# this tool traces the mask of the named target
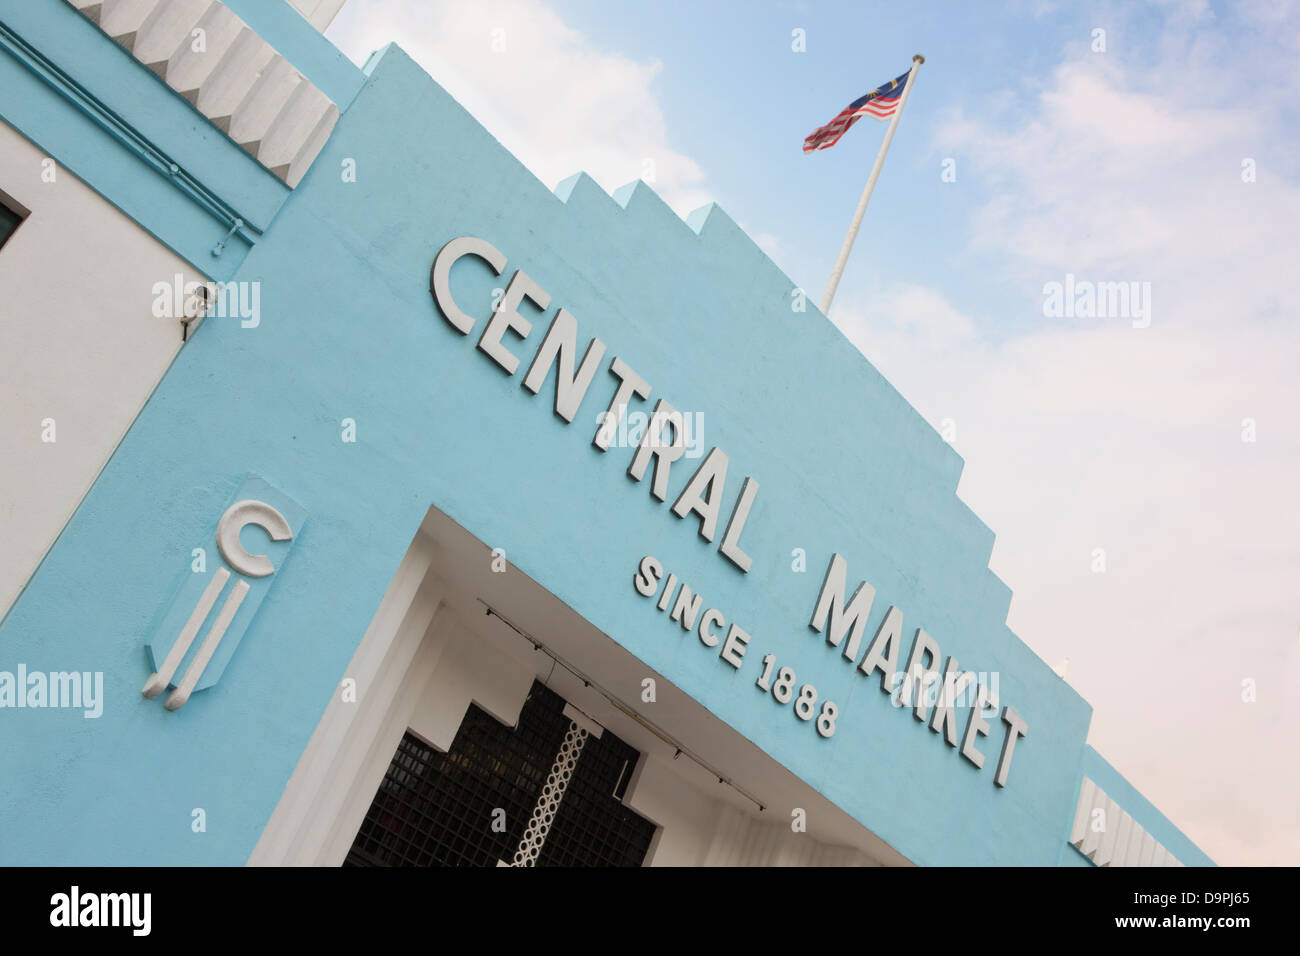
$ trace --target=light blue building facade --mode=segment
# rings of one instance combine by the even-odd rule
[[[282,164],[268,153],[293,117],[283,105],[252,150],[149,63],[104,24],[114,4],[0,0],[0,120],[201,275],[257,307],[192,323],[185,340],[0,623],[0,672],[14,674],[0,718],[0,863],[233,865],[307,858],[257,853],[294,788],[321,781],[302,806],[321,807],[342,782],[304,756],[385,680],[379,665],[347,700],[364,636],[377,630],[418,531],[431,517],[482,560],[482,586],[461,582],[462,596],[537,644],[552,618],[488,593],[515,576],[591,639],[543,662],[538,680],[567,665],[661,743],[634,744],[642,763],[686,751],[783,834],[809,805],[811,841],[881,848],[869,861],[943,865],[1212,865],[1210,860],[1085,743],[1092,708],[1005,626],[1011,590],[987,569],[994,535],[955,495],[962,460],[721,209],[710,205],[682,221],[642,182],[608,195],[582,174],[549,191],[396,45],[356,68],[286,3],[257,0],[152,5],[153,23],[174,14],[178,38],[221,5],[277,53],[327,104]],[[103,674],[101,714],[38,705],[17,670]],[[889,672],[943,673],[973,674],[947,726],[935,719],[942,705],[891,697]],[[682,698],[682,714],[708,714],[708,741],[645,695],[647,678]],[[219,569],[248,593],[214,592],[187,649],[176,642]],[[648,425],[596,436],[617,396]],[[226,606],[231,615],[208,661],[193,665]],[[149,308],[153,289],[104,289]],[[0,288],[3,324],[40,321],[8,311]],[[265,553],[274,573],[259,575],[248,557]],[[772,795],[806,791],[805,804]],[[853,845],[850,824],[872,838]],[[156,697],[140,692],[159,673]]]

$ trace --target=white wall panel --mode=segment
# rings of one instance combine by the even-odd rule
[[[178,318],[155,318],[153,284],[182,275],[182,284],[206,279],[66,169],[59,168],[16,130],[0,120],[0,189],[31,212],[0,251],[0,438],[5,450],[0,474],[0,617],[7,611],[84,496],[182,345],[182,327]],[[42,441],[45,420],[54,421],[54,442]]]

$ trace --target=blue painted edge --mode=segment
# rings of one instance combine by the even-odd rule
[[[0,42],[0,117],[209,279],[228,280],[237,271],[253,242],[269,227],[293,192],[65,0],[0,0],[0,34],[8,33],[15,43]],[[225,4],[344,110],[355,98],[367,77],[286,3],[229,3]],[[113,91],[111,101],[103,102],[88,89]],[[97,80],[107,73],[115,79],[108,87]]]
[[[194,108],[190,103],[64,0],[37,0],[17,7],[12,0],[0,0],[0,21],[72,83],[91,93],[105,112],[170,159],[234,209],[244,221],[264,231],[290,193],[289,188]],[[0,93],[0,102],[9,102],[10,94]],[[17,113],[23,104],[20,99],[13,107]],[[44,130],[48,122],[32,128]]]
[[[221,258],[212,255],[213,246],[228,232],[229,226],[204,207],[195,202],[143,158],[35,76],[8,53],[0,50],[0,117],[57,163],[61,175],[73,175],[204,275],[215,280],[228,280],[237,270],[250,246],[244,237],[230,243]]]

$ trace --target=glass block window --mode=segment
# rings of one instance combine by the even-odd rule
[[[471,705],[449,752],[443,755],[408,732],[400,743],[344,864],[355,866],[494,866],[513,859],[571,723],[563,713],[564,699],[535,681],[516,728],[504,726],[479,707]],[[537,859],[538,866],[641,866],[656,828],[621,803],[640,753],[607,731],[586,741]]]

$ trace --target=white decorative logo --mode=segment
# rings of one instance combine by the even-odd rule
[[[234,502],[223,514],[218,524],[216,538],[221,555],[234,571],[249,578],[262,578],[272,575],[275,570],[266,554],[251,555],[240,542],[240,531],[250,524],[262,527],[274,542],[291,540],[293,536],[289,523],[279,510],[260,500],[245,499]],[[142,691],[146,698],[156,697],[166,689],[232,574],[222,566],[214,574],[201,595],[158,670],[150,676]],[[180,682],[166,700],[165,708],[175,711],[187,702],[250,589],[249,582],[240,576],[236,581],[198,651]]]

